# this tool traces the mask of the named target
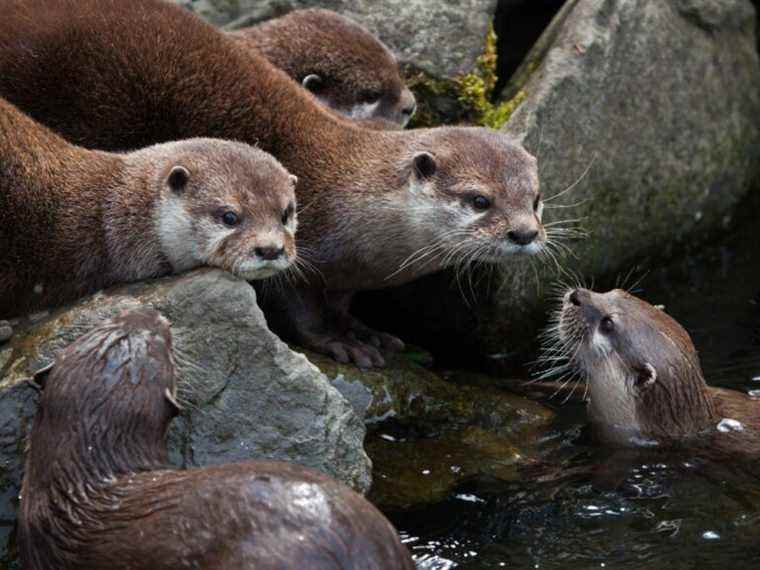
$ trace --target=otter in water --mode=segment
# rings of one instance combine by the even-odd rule
[[[370,119],[387,120],[390,124],[379,121],[363,123],[366,127],[383,128],[406,125],[416,110],[415,96],[404,84],[396,58],[385,45],[364,27],[344,16],[328,10],[318,9],[295,10],[284,16],[250,27],[228,33],[243,45],[256,50],[315,95],[320,102],[352,119]]]
[[[154,311],[145,309],[121,315],[90,332],[62,351],[54,365],[36,378],[43,391],[29,442],[22,488],[18,538],[23,570],[174,570],[178,568],[277,570],[295,568],[314,570],[412,570],[415,565],[391,524],[366,499],[327,476],[305,468],[281,462],[253,461],[188,470],[169,468],[165,434],[177,411],[175,374],[169,323]]]
[[[568,367],[581,373],[588,383],[590,399],[588,411],[593,433],[603,443],[621,447],[704,447],[731,455],[760,456],[760,402],[739,391],[709,387],[705,382],[697,353],[688,334],[681,325],[663,311],[620,289],[601,294],[584,289],[572,289],[565,294],[555,320],[553,357],[568,358]]]
[[[258,144],[276,157],[299,178],[299,250],[316,270],[299,284],[267,294],[266,316],[277,332],[302,346],[368,367],[385,363],[380,350],[394,350],[404,345],[399,339],[372,330],[351,316],[348,309],[353,292],[401,284],[449,266],[480,260],[505,262],[514,255],[538,253],[546,243],[536,160],[509,136],[482,127],[369,131],[325,109],[304,89],[271,63],[179,6],[155,0],[27,0],[6,6],[0,19],[0,92],[28,113],[70,139],[94,148],[117,150],[197,136],[212,136]]]
[[[294,179],[271,155],[241,143],[209,139],[194,139],[158,145],[126,154],[91,151],[74,146],[0,99],[0,252],[0,320],[45,307],[59,305],[117,283],[158,277],[204,265],[218,267],[250,280],[268,277],[290,266],[296,254],[294,236],[296,225]]]

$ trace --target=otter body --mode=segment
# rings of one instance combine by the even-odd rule
[[[89,151],[73,145],[26,116],[6,101],[0,99],[0,314],[0,319],[67,302],[116,283],[157,277],[203,265],[216,266],[248,279],[263,278],[287,267],[294,256],[293,227],[282,227],[280,214],[295,204],[292,178],[272,156],[243,144],[209,139],[195,139],[159,145],[128,154]]]
[[[760,457],[760,402],[740,392],[711,387],[706,384],[696,351],[687,332],[665,312],[622,290],[614,290],[601,294],[583,289],[567,291],[557,318],[558,350],[569,358],[568,366],[582,373],[588,383],[590,398],[588,410],[593,432],[600,442],[620,447],[704,448],[714,455]]]
[[[96,148],[114,150],[136,148],[163,141],[205,135],[249,142],[274,155],[300,179],[296,190],[300,206],[299,249],[316,270],[296,286],[267,294],[267,317],[277,332],[304,346],[362,366],[383,365],[381,350],[404,346],[399,340],[373,331],[349,315],[348,309],[353,292],[401,284],[446,267],[481,260],[502,262],[514,254],[540,252],[545,242],[536,160],[506,135],[481,128],[447,128],[406,131],[376,131],[364,129],[324,109],[309,93],[268,61],[178,6],[154,0],[23,0],[6,5],[0,24],[0,94],[71,140]]]
[[[366,499],[323,474],[283,462],[251,461],[183,471],[169,468],[164,434],[177,411],[175,374],[168,323],[154,311],[140,310],[116,318],[79,339],[62,352],[52,369],[37,377],[43,391],[31,435],[22,488],[19,521],[19,552],[23,570],[165,570],[181,568],[282,570],[296,568],[315,570],[411,570],[415,566],[391,524]]]
[[[369,120],[362,124],[369,128],[396,128],[406,126],[417,108],[414,96],[404,84],[396,59],[387,47],[365,28],[348,18],[328,10],[308,9],[294,11],[284,16],[250,27],[228,33],[247,48],[254,49],[314,94],[317,99],[330,108],[352,119]]]

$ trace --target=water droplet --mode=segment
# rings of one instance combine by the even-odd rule
[[[703,533],[702,537],[706,540],[715,540],[720,539],[720,535],[717,532],[713,531],[707,531]]]
[[[736,431],[740,432],[744,430],[744,425],[740,422],[734,419],[728,418],[724,418],[718,423],[717,428],[719,432],[726,433],[732,431]]]
[[[471,494],[457,494],[455,497],[460,500],[468,502],[477,503],[485,503],[486,501],[475,495]]]
[[[422,471],[422,474],[424,475],[428,475],[432,472],[428,469],[426,469]]]
[[[388,434],[381,434],[380,437],[385,440],[387,441],[394,442],[396,441],[396,438]]]
[[[750,390],[749,389],[748,394],[751,399],[760,399],[760,389],[753,389],[755,390]]]

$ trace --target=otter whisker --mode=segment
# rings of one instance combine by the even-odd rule
[[[594,155],[586,168],[583,172],[578,179],[565,189],[558,193],[550,197],[543,200],[545,204],[571,191],[583,180],[590,170],[597,157],[598,156]]]

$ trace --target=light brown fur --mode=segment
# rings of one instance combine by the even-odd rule
[[[404,84],[396,59],[389,49],[365,28],[346,17],[328,10],[309,9],[294,11],[284,16],[247,28],[230,32],[230,36],[236,39],[245,47],[256,50],[273,64],[312,92],[320,102],[352,119],[383,119],[390,122],[369,122],[364,124],[369,128],[386,128],[406,125],[414,113],[416,105],[414,96]]]
[[[246,278],[263,277],[275,271],[271,263],[258,263],[256,251],[274,239],[287,250],[280,263],[284,265],[296,255],[293,234],[281,226],[281,214],[295,199],[291,176],[270,156],[245,144],[209,139],[196,139],[154,146],[128,154],[91,151],[73,145],[26,116],[11,104],[0,98],[0,317],[5,318],[66,302],[116,283],[156,277],[202,265],[217,266]],[[242,222],[234,228],[226,228],[219,218],[228,211],[236,211]]]
[[[290,339],[344,361],[352,360],[366,367],[384,363],[378,348],[398,348],[401,341],[370,331],[346,312],[353,291],[400,284],[452,264],[478,258],[502,262],[512,253],[534,253],[544,242],[536,160],[506,135],[481,128],[446,128],[408,131],[368,131],[322,108],[310,94],[272,64],[178,6],[151,0],[137,0],[128,3],[112,0],[15,0],[6,5],[0,24],[0,93],[68,138],[100,149],[126,149],[196,136],[212,136],[259,144],[299,177],[297,191],[300,208],[299,249],[319,271],[297,288],[271,294],[267,318]],[[489,211],[475,217],[474,200],[479,194],[490,198]],[[403,265],[430,244],[438,248],[423,260]],[[529,239],[521,245],[514,241],[515,236]]]

